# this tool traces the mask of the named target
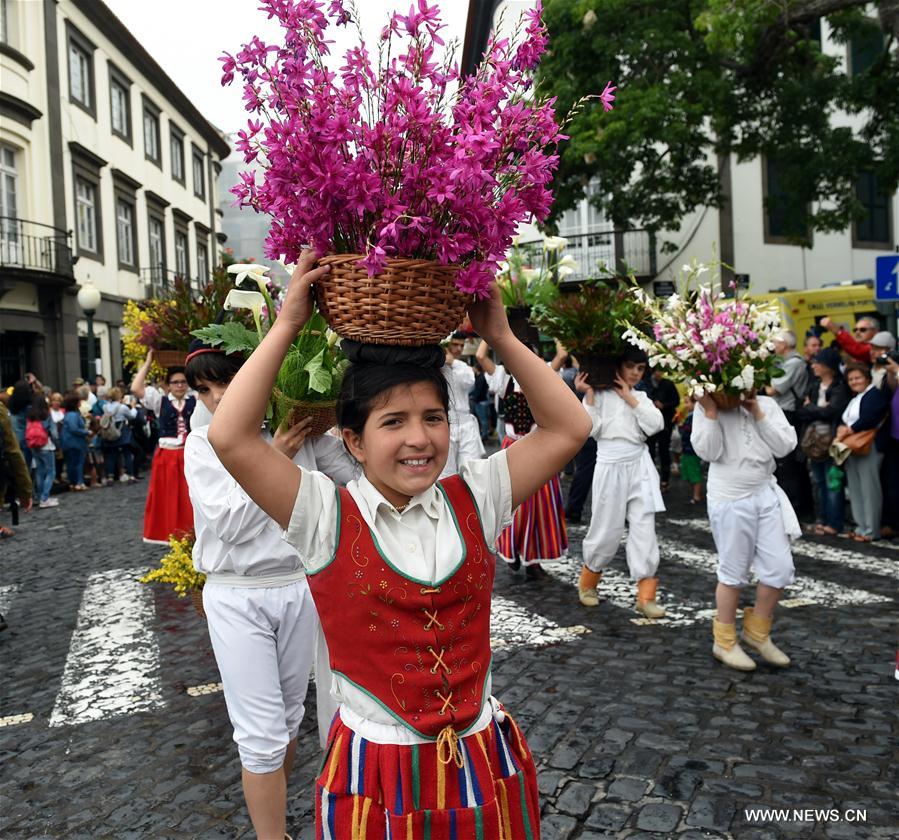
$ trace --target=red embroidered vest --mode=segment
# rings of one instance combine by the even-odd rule
[[[436,738],[448,728],[458,734],[473,723],[481,712],[486,679],[490,668],[490,603],[495,567],[494,558],[485,541],[477,507],[464,480],[455,474],[437,484],[452,509],[464,549],[460,563],[448,577],[433,584],[405,577],[383,556],[355,501],[345,488],[339,488],[339,536],[334,558],[326,567],[307,577],[329,648],[332,670],[362,689],[406,726],[423,736]]]

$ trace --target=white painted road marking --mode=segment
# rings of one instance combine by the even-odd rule
[[[5,615],[10,612],[10,608],[16,594],[21,587],[19,584],[0,586],[0,613]]]
[[[150,710],[163,705],[158,644],[153,630],[154,608],[151,589],[135,580],[140,569],[113,569],[89,576],[83,595],[59,691],[50,720],[49,726],[71,725]]]
[[[491,615],[491,647],[495,650],[523,647],[541,647],[571,640],[592,631],[581,625],[562,627],[550,618],[529,611],[510,599],[494,594],[492,598]]]
[[[31,712],[19,715],[13,715],[1,718],[0,719],[0,728],[15,725],[31,722],[34,716]]]

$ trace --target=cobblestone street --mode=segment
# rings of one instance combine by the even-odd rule
[[[539,765],[545,840],[639,837],[831,838],[896,837],[899,830],[899,682],[895,681],[898,545],[803,540],[795,546],[797,577],[779,614],[774,634],[794,662],[785,672],[762,666],[752,674],[727,671],[710,657],[715,552],[702,508],[688,507],[682,485],[675,481],[667,514],[658,518],[662,550],[659,598],[670,618],[652,623],[637,618],[622,553],[601,587],[606,599],[593,611],[579,606],[573,584],[585,525],[571,526],[571,560],[549,568],[551,578],[537,585],[505,568],[498,570],[494,614],[494,691],[521,723]],[[26,514],[15,538],[0,544],[0,608],[10,625],[0,636],[2,795],[0,834],[6,838],[203,838],[252,836],[240,786],[240,768],[205,626],[188,600],[135,582],[163,551],[139,541],[146,483],[61,496],[59,508]],[[312,690],[310,694],[289,796],[288,827],[294,837],[312,838],[311,786],[319,761]],[[747,815],[745,810],[770,807],[788,814]]]

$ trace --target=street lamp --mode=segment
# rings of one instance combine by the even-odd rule
[[[90,281],[86,281],[80,288],[77,294],[77,301],[86,316],[87,324],[88,364],[88,382],[92,381],[96,373],[93,326],[93,317],[102,300],[101,294]]]

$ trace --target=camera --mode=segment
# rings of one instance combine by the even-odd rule
[[[882,365],[886,365],[890,361],[899,364],[899,351],[891,351],[881,355],[876,359],[876,363]]]

